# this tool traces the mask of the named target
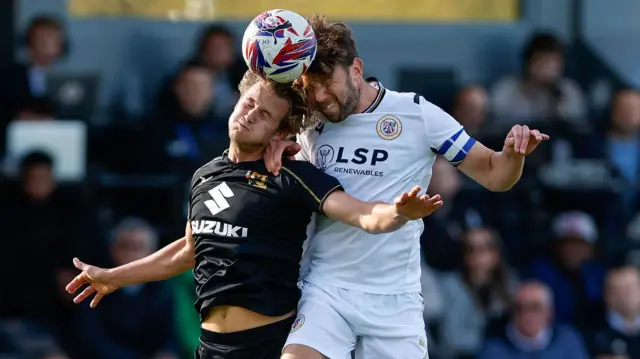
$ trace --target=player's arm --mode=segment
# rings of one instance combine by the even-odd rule
[[[186,223],[185,236],[173,242],[156,252],[139,260],[108,270],[108,278],[110,278],[112,283],[119,287],[154,281],[158,281],[173,277],[193,268],[195,264],[195,246],[191,231],[190,221]]]
[[[90,285],[74,298],[74,302],[78,303],[96,293],[91,303],[91,307],[95,307],[104,296],[122,287],[135,284],[163,280],[177,275],[194,267],[195,263],[195,248],[190,223],[187,223],[184,236],[152,254],[139,260],[115,268],[105,269],[83,263],[78,259],[74,257],[74,265],[82,272],[67,285],[66,289],[71,295],[85,285]]]
[[[397,230],[409,221],[426,217],[442,205],[439,194],[431,198],[427,194],[420,195],[421,187],[415,187],[410,192],[406,192],[396,199],[393,205],[382,202],[363,202],[342,191],[333,191],[322,204],[322,212],[330,218],[335,219],[373,234],[387,233]]]
[[[499,152],[493,151],[469,136],[455,119],[438,107],[428,102],[417,94],[413,101],[420,106],[430,148],[436,153],[446,158],[452,165],[456,166],[465,174],[489,190],[497,192],[506,191],[513,187],[521,177],[524,164],[524,158],[542,141],[549,137],[536,130],[530,130],[525,126],[515,126],[508,135],[503,150]]]
[[[337,179],[322,172],[309,163],[294,161],[282,167],[282,171],[288,175],[296,187],[296,200],[301,202],[307,208],[371,233],[382,233],[394,231],[404,225],[407,221],[427,216],[442,205],[439,195],[432,198],[426,195],[419,195],[420,187],[415,188],[409,193],[405,193],[397,199],[393,205],[381,202],[363,202],[345,193]]]

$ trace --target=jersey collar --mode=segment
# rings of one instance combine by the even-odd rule
[[[376,97],[372,103],[369,106],[363,113],[370,113],[372,112],[378,107],[382,100],[385,94],[386,90],[382,84],[374,77],[368,77],[365,81],[371,86],[378,89],[378,92]]]

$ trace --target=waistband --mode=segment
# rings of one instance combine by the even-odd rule
[[[211,331],[201,328],[201,340],[206,343],[226,345],[230,345],[245,344],[249,342],[257,342],[268,341],[288,336],[292,325],[296,318],[296,314],[271,324],[236,332],[226,333],[220,333]]]

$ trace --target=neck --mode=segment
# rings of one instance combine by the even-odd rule
[[[235,163],[255,161],[262,159],[263,155],[264,147],[260,148],[250,149],[243,149],[235,143],[231,142],[227,156],[231,161]]]
[[[360,93],[360,97],[358,105],[357,105],[355,113],[361,113],[365,111],[375,100],[378,94],[379,89],[376,89],[363,79],[359,87]]]

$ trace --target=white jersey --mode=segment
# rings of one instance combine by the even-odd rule
[[[312,162],[320,169],[338,179],[349,194],[363,201],[381,201],[392,203],[397,196],[417,185],[427,189],[436,154],[442,155],[453,165],[461,162],[475,142],[466,133],[458,122],[441,109],[415,93],[403,93],[387,90],[376,82],[379,91],[376,100],[364,113],[350,115],[345,121],[338,123],[325,122],[298,136],[302,149],[296,158]],[[316,216],[315,233],[307,241],[302,263],[301,278],[312,283],[362,291],[377,294],[392,294],[420,292],[420,236],[423,230],[423,220],[411,221],[395,232],[374,235],[323,216]]]

